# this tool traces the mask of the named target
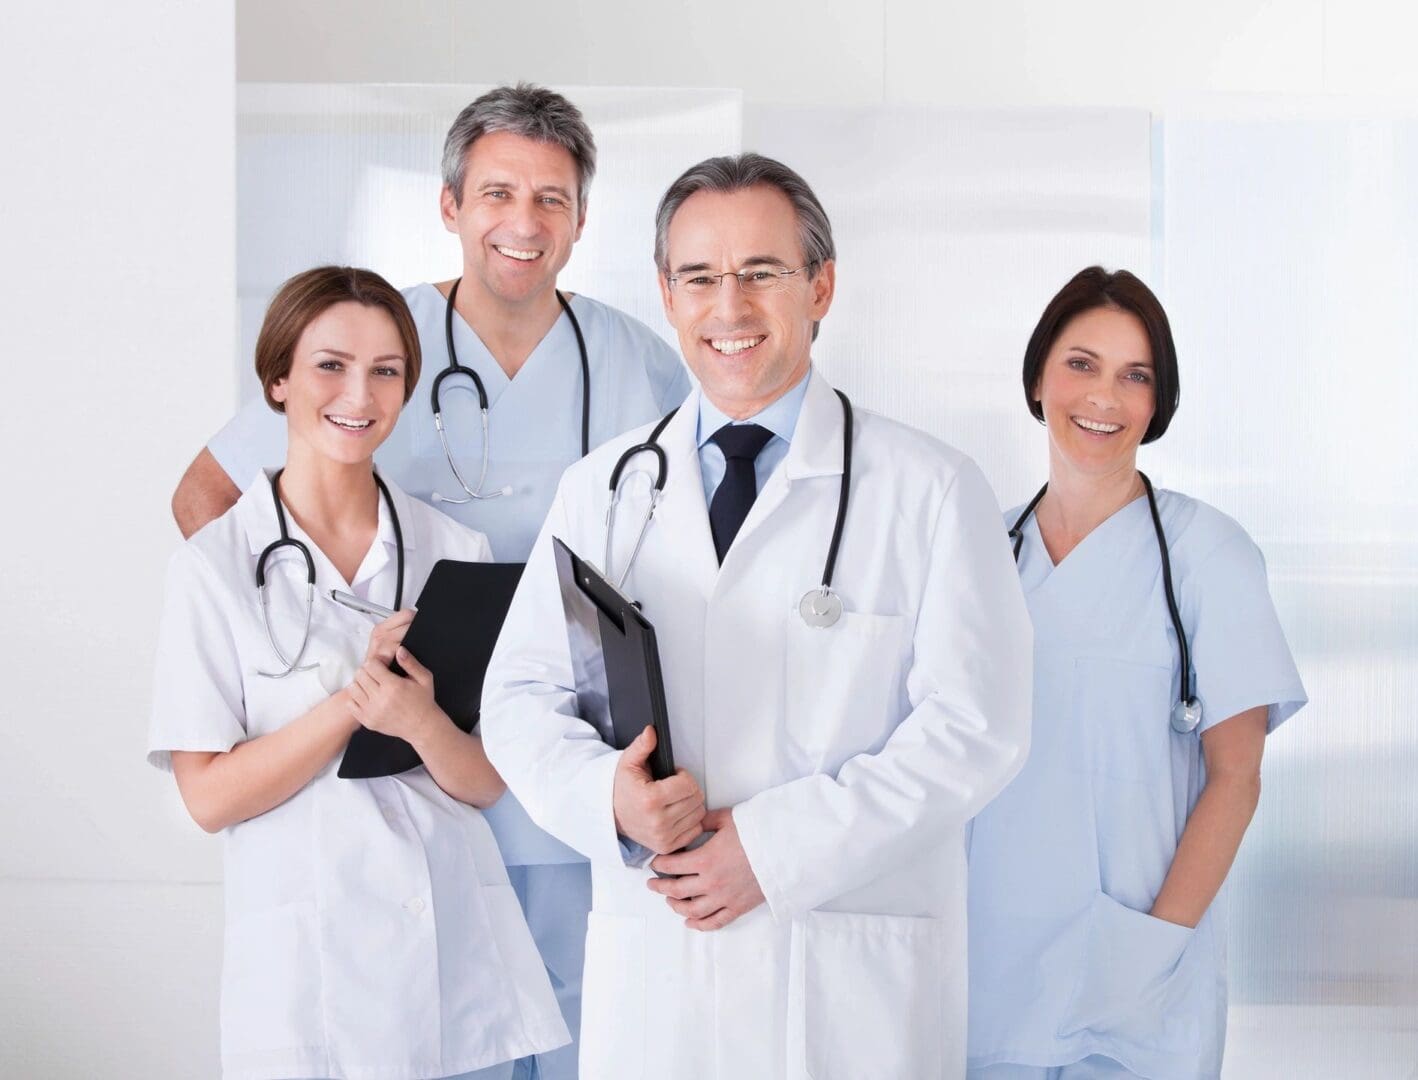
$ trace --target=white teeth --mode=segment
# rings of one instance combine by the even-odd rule
[[[1087,430],[1103,434],[1111,434],[1122,429],[1122,425],[1114,424],[1108,424],[1085,419],[1080,417],[1072,417],[1075,423]]]
[[[716,351],[726,355],[732,355],[754,347],[762,342],[766,336],[758,336],[744,339],[711,339],[710,344]]]
[[[494,245],[495,249],[500,253],[511,258],[521,261],[531,261],[537,258],[541,255],[541,251],[516,249]]]
[[[350,430],[362,430],[368,428],[373,422],[371,419],[359,420],[341,416],[329,415],[326,418],[337,425]]]

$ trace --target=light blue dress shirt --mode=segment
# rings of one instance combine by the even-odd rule
[[[755,415],[741,420],[732,420],[713,405],[706,394],[701,393],[696,440],[706,503],[711,506],[713,497],[725,474],[726,464],[723,452],[711,437],[726,424],[758,424],[774,433],[755,460],[755,475],[758,491],[762,490],[765,482],[786,455],[796,426],[808,384],[810,369],[795,386]]]

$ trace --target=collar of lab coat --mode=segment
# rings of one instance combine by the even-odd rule
[[[841,403],[832,387],[814,365],[809,372],[806,390],[787,453],[778,472],[788,481],[813,477],[838,475],[842,474],[843,423]],[[685,469],[698,480],[697,440],[703,391],[697,387],[668,425],[660,440],[671,461],[686,461]]]
[[[814,477],[840,475],[843,471],[842,453],[844,429],[841,403],[832,387],[814,365],[810,373],[808,385],[792,440],[780,470],[788,481]]]
[[[280,536],[270,482],[270,472],[262,470],[237,502],[236,512],[247,538],[251,553],[258,556],[268,545]],[[409,498],[398,486],[385,479],[400,523],[406,552],[416,547],[417,529]],[[379,513],[376,540],[385,557],[367,567],[371,574],[378,571],[396,550],[397,544],[387,504],[381,495],[378,501]],[[287,522],[291,535],[315,547],[297,523],[287,507]]]

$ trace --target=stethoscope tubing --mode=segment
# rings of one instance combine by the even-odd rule
[[[1181,734],[1194,728],[1196,723],[1190,719],[1199,705],[1192,693],[1190,670],[1190,651],[1175,595],[1167,540],[1158,509],[1153,486],[1147,475],[1139,470],[1138,474],[1143,484],[1156,537],[1161,566],[1165,601],[1171,623],[1178,641],[1180,668],[1180,684],[1179,705],[1186,712],[1190,726],[1183,728],[1173,725]],[[1015,561],[1019,561],[1023,540],[1022,529],[1048,490],[1047,482],[1028,503],[1008,532]],[[1196,720],[1199,723],[1199,712],[1195,712]]]
[[[454,504],[499,497],[506,493],[506,489],[486,494],[482,490],[490,461],[489,420],[490,403],[483,380],[475,370],[459,361],[455,345],[453,319],[457,294],[461,281],[460,277],[452,284],[445,306],[445,335],[448,363],[433,380],[430,397],[435,427],[451,471],[467,497],[463,499],[437,498]],[[475,487],[470,487],[461,474],[450,446],[441,413],[441,388],[445,380],[454,375],[465,375],[470,379],[478,398],[482,432],[482,448],[479,480]],[[581,457],[587,456],[590,448],[590,405],[591,389],[588,351],[582,327],[568,300],[560,290],[555,290],[556,299],[570,321],[577,343],[582,384],[581,421]]]
[[[620,498],[620,484],[625,469],[631,460],[642,453],[653,453],[657,460],[650,500],[631,554],[616,584],[618,589],[627,578],[636,560],[667,480],[668,466],[667,456],[657,440],[676,413],[677,408],[662,418],[645,441],[628,447],[616,461],[609,478],[610,499],[607,510],[606,525],[605,568],[607,578],[611,577],[611,560],[615,510]],[[842,471],[834,523],[820,585],[815,591],[824,597],[829,595],[843,535],[851,488],[854,427],[854,409],[845,392],[836,389],[843,411],[843,448]]]
[[[315,665],[299,666],[308,645],[312,619],[316,571],[314,559],[307,544],[290,535],[284,507],[279,492],[279,481],[284,471],[282,467],[271,476],[270,483],[280,537],[266,546],[258,557],[255,576],[265,632],[274,653],[285,669],[279,672],[257,671],[261,676],[275,679],[284,678],[298,670],[309,670]],[[293,548],[301,555],[306,567],[306,586],[305,615],[301,642],[293,659],[288,657],[278,643],[270,618],[266,568],[269,558],[279,550],[287,547]],[[396,543],[396,585],[394,610],[401,610],[405,575],[405,548],[400,520],[388,487],[379,475],[374,473],[375,483],[388,509]]]

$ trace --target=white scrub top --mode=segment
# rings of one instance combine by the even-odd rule
[[[550,505],[562,471],[581,456],[582,377],[575,333],[564,312],[513,379],[509,379],[468,324],[454,312],[454,341],[459,362],[479,372],[489,396],[491,457],[484,492],[511,485],[511,495],[458,505],[440,501],[435,508],[488,536],[496,560],[524,562]],[[586,340],[591,384],[590,446],[658,418],[682,402],[690,384],[677,354],[649,328],[615,309],[579,294],[570,299]],[[434,379],[448,364],[445,325],[446,299],[432,284],[421,284],[403,291],[418,330],[424,360],[419,381],[394,430],[375,455],[382,476],[427,503],[435,491],[447,497],[465,497],[450,470],[433,422],[430,394]],[[286,455],[286,422],[258,396],[246,405],[213,439],[207,448],[239,487],[261,468],[278,468]],[[535,827],[510,793],[487,813],[507,865],[542,865],[584,861],[580,855]],[[469,377],[457,376],[445,380],[440,394],[444,424],[462,475],[473,485],[479,473],[482,448],[478,400]]]
[[[975,819],[970,847],[970,1064],[1062,1065],[1100,1054],[1153,1079],[1219,1076],[1226,1013],[1224,893],[1192,930],[1149,916],[1205,779],[1199,731],[1256,706],[1268,706],[1271,731],[1308,700],[1270,598],[1262,554],[1237,522],[1188,496],[1158,489],[1155,496],[1169,547],[1175,592],[1191,651],[1193,688],[1204,709],[1198,734],[1176,735],[1168,719],[1179,692],[1179,652],[1165,603],[1157,541],[1145,496],[1107,519],[1055,568],[1032,515],[1024,528],[1019,570],[1035,631],[1033,750],[1020,775]]]
[[[450,1076],[564,1044],[570,1039],[487,822],[479,811],[444,794],[424,767],[373,781],[339,779],[337,758],[296,795],[266,813],[224,830],[226,922],[221,1011],[223,1074],[227,1080],[302,1077],[392,1080]],[[387,606],[394,603],[397,548],[387,508],[381,498],[378,536],[349,584],[288,514],[290,533],[308,545],[317,567],[317,594],[306,661],[319,667],[280,679],[261,678],[256,670],[279,670],[263,628],[254,576],[259,552],[279,535],[268,478],[261,473],[231,510],[196,534],[170,561],[160,635],[148,759],[169,769],[171,750],[226,752],[238,743],[279,729],[346,684],[364,656],[372,621],[324,598],[334,586]],[[488,560],[487,541],[390,485],[406,549],[405,603],[416,598],[437,559]],[[299,644],[304,609],[305,563],[293,548],[266,563],[273,627],[288,656]]]

